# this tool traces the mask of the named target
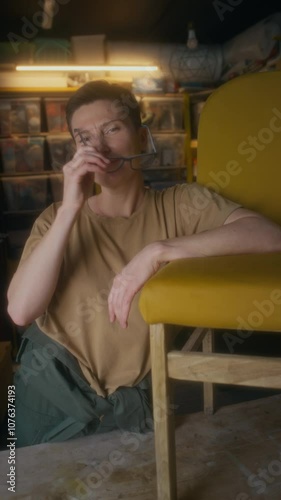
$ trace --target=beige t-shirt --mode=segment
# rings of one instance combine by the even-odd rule
[[[142,318],[138,308],[139,293],[135,296],[129,315],[128,328],[124,330],[116,323],[109,323],[107,300],[114,276],[145,246],[154,241],[197,233],[221,226],[227,217],[240,206],[195,183],[178,185],[162,191],[146,190],[143,202],[137,211],[128,218],[119,216],[112,218],[95,214],[86,202],[72,229],[66,248],[56,291],[45,313],[36,320],[41,330],[68,349],[78,360],[84,375],[93,389],[100,395],[105,396],[113,392],[120,386],[133,386],[140,382],[150,370],[149,342],[148,327]],[[27,258],[51,225],[61,203],[54,203],[43,212],[35,222],[30,236],[26,243],[21,261]]]

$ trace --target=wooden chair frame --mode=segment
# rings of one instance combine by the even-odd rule
[[[258,356],[219,354],[213,353],[214,330],[199,328],[194,331],[182,351],[167,351],[167,334],[163,324],[150,324],[150,330],[151,361],[152,367],[152,382],[154,413],[155,447],[157,475],[157,491],[159,500],[176,500],[177,496],[175,433],[173,422],[173,414],[170,397],[170,379],[179,380],[203,382],[204,386],[204,408],[205,414],[209,415],[214,412],[214,383],[229,384],[264,388],[281,389],[281,359]],[[203,342],[203,352],[193,352]]]

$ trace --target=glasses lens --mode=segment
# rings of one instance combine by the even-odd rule
[[[157,161],[156,157],[157,153],[153,139],[153,138],[149,129],[146,125],[141,126],[146,130],[146,151],[135,157],[137,161],[132,161],[131,163],[132,169],[137,170],[142,170],[154,167]]]
[[[155,160],[156,153],[142,153],[144,154],[140,154],[138,158],[138,161],[132,162],[131,161],[132,169],[137,170],[141,170],[151,168],[153,167]]]
[[[121,158],[115,157],[117,158],[109,158],[111,157],[107,158],[111,160],[111,161],[106,170],[109,174],[110,173],[114,172],[118,170],[123,166],[125,162],[125,158],[119,157]]]

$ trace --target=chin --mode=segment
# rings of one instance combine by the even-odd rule
[[[124,182],[122,179],[123,176],[120,175],[120,172],[116,171],[117,172],[102,174],[95,174],[95,183],[99,184],[102,187],[110,187],[121,184]]]
[[[114,172],[102,174],[98,173],[95,174],[95,182],[101,186],[102,187],[114,187],[121,186],[132,180],[137,176],[136,172],[130,169],[130,170],[121,169]]]

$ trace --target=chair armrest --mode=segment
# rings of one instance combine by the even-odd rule
[[[140,295],[139,305],[142,316],[147,323],[168,323],[172,324],[216,328],[242,329],[266,331],[281,331],[281,253],[256,254],[221,256],[186,259],[179,259],[168,264],[163,268],[144,285]]]

